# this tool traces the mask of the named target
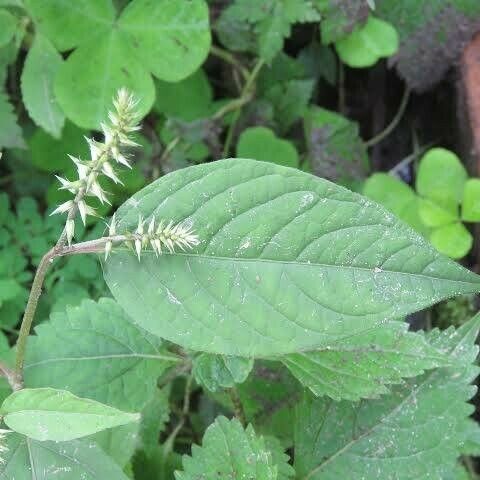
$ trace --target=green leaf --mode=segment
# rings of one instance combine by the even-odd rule
[[[49,440],[60,441],[66,441],[89,435],[99,431],[137,421],[141,418],[137,414],[124,412],[95,401],[78,397],[67,391],[48,388],[31,389],[27,388],[12,393],[3,403],[1,409],[3,420],[12,430],[39,441]]]
[[[448,207],[452,205],[458,205],[462,200],[464,188],[468,175],[464,167],[457,156],[451,151],[441,148],[432,148],[421,159],[418,170],[416,180],[416,190],[420,195],[430,199],[439,204]]]
[[[39,442],[17,434],[12,433],[6,436],[6,446],[9,450],[2,455],[6,461],[0,464],[0,480],[26,480],[39,479],[46,480],[53,478],[60,480],[128,480],[128,478],[116,463],[109,457],[95,444],[78,440],[67,442]]]
[[[211,105],[213,98],[213,93],[206,74],[202,69],[198,69],[195,73],[181,81],[175,83],[160,81],[156,81],[156,99],[154,108],[158,112],[170,117],[178,118],[182,120],[189,121],[208,116],[210,112]]]
[[[257,36],[258,50],[261,57],[268,63],[282,50],[284,38],[290,36],[291,30],[291,25],[298,22],[314,22],[320,20],[320,15],[311,1],[299,0],[268,0],[264,2],[253,2],[250,0],[237,0],[229,9],[229,17],[242,22],[248,22],[254,24],[254,30]]]
[[[266,446],[272,454],[272,458],[274,463],[278,466],[278,471],[277,480],[286,480],[291,479],[295,477],[295,471],[289,463],[289,456],[284,451],[284,449],[280,441],[276,437],[268,436],[264,438]]]
[[[154,102],[155,92],[153,81],[149,72],[139,60],[126,34],[119,29],[113,29],[104,33],[95,35],[90,41],[84,43],[70,55],[60,68],[55,83],[55,94],[60,105],[69,119],[82,128],[99,128],[101,122],[105,119],[107,111],[112,109],[111,102],[118,89],[122,87],[127,87],[139,101],[137,109],[139,117],[144,116],[150,109]]]
[[[480,284],[478,276],[439,254],[422,238],[384,209],[362,197],[327,181],[293,169],[251,160],[230,159],[188,168],[166,175],[137,193],[117,211],[118,233],[135,230],[140,214],[149,222],[152,216],[170,222],[188,221],[200,240],[199,245],[189,252],[156,256],[153,251],[144,251],[140,263],[130,251],[118,251],[104,264],[104,276],[116,300],[139,325],[152,333],[188,348],[205,352],[252,357],[277,355],[322,348],[348,336],[360,333],[387,319],[397,318],[454,295],[477,292]]]
[[[282,358],[282,361],[303,385],[307,387],[317,396],[326,395],[335,400],[347,399],[352,401],[362,398],[371,398],[390,392],[388,385],[402,383],[402,378],[416,376],[428,369],[449,365],[450,361],[443,353],[429,345],[422,334],[408,332],[408,324],[396,321],[388,323],[379,327],[351,337],[332,345],[326,350],[311,352],[290,354]]]
[[[156,381],[166,368],[172,365],[176,358],[165,351],[160,340],[144,331],[131,321],[114,300],[103,298],[98,303],[86,299],[79,307],[69,308],[64,312],[51,315],[51,320],[36,327],[36,335],[30,338],[25,364],[25,382],[28,387],[50,387],[68,390],[80,396],[90,398],[126,410],[140,411],[156,392]]]
[[[208,55],[211,41],[208,7],[204,0],[193,0],[186,2],[173,2],[169,0],[134,0],[123,10],[118,26],[130,36],[130,41],[133,47],[133,55],[157,77],[166,81],[175,82],[183,79],[198,69]]]
[[[436,228],[430,233],[430,241],[435,248],[441,253],[455,259],[463,258],[470,250],[473,244],[473,237],[463,224],[459,222],[458,222]]]
[[[245,381],[253,367],[253,359],[238,357],[233,357],[204,353],[195,358],[193,366],[193,373],[197,382],[204,386],[209,390],[213,392],[223,388],[230,388]]]
[[[393,389],[393,393],[380,399],[352,403],[344,401],[337,402],[324,398],[316,398],[307,394],[297,410],[295,453],[295,467],[298,478],[326,480],[352,477],[353,471],[356,478],[395,478],[399,480],[415,480],[431,478],[444,478],[455,466],[463,436],[459,428],[475,408],[467,402],[477,390],[470,384],[478,373],[478,368],[471,365],[476,357],[478,349],[475,344],[480,324],[480,315],[455,332],[452,328],[444,332],[433,331],[428,341],[437,349],[448,350],[455,367],[435,370]]]
[[[100,36],[112,28],[115,16],[115,10],[112,0],[78,0],[66,3],[62,0],[24,0],[25,7],[33,18],[37,27],[46,36],[52,41],[57,48],[62,51],[74,48],[92,37]]]
[[[409,186],[404,182],[390,175],[383,173],[375,173],[368,178],[364,184],[363,189],[363,194],[369,198],[379,203],[384,206],[399,218],[405,222],[418,232],[424,235],[428,232],[419,215],[419,204],[421,200]]]
[[[299,157],[296,149],[292,142],[277,137],[273,131],[265,127],[250,127],[242,132],[238,141],[236,154],[240,158],[248,158],[270,162],[288,167],[299,168]]]
[[[418,209],[418,213],[422,222],[428,227],[440,227],[459,220],[458,211],[458,206],[454,204],[442,206],[431,200],[423,198],[419,198],[417,203]]]
[[[468,222],[480,222],[480,179],[475,178],[471,178],[466,181],[464,185],[463,197],[462,206],[462,220]]]
[[[370,16],[365,25],[356,29],[348,36],[339,40],[335,44],[336,51],[343,62],[349,66],[355,68],[363,68],[373,66],[378,60],[392,56],[398,50],[399,44],[399,40],[398,35],[394,27],[390,24],[377,18]]]
[[[304,127],[308,151],[308,156],[314,173],[319,176],[334,180],[357,179],[365,177],[369,165],[367,153],[365,146],[359,135],[359,127],[357,123],[351,121],[339,114],[312,105],[304,116]]]
[[[12,39],[15,33],[16,26],[17,26],[17,19],[6,10],[0,8],[0,47],[2,47],[9,43]]]
[[[7,96],[0,88],[0,149],[5,147],[8,148],[24,148],[25,144],[22,133],[22,131],[17,122],[13,107],[9,101]]]
[[[199,478],[253,478],[257,480],[277,480],[278,466],[274,464],[271,452],[266,448],[264,438],[257,437],[251,424],[244,430],[239,421],[235,419],[229,420],[224,417],[218,417],[215,422],[207,429],[203,438],[202,447],[193,446],[191,457],[183,456],[183,472],[175,472],[175,479],[180,480],[195,480]]]
[[[65,121],[65,117],[55,98],[53,88],[56,75],[63,62],[61,55],[57,52],[47,39],[41,35],[37,35],[32,46],[27,54],[21,79],[22,98],[32,120],[55,138],[59,138]]]

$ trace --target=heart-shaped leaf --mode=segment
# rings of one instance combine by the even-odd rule
[[[140,263],[130,251],[117,251],[104,265],[105,278],[113,294],[132,319],[148,331],[191,349],[237,356],[269,356],[321,348],[348,336],[362,332],[384,321],[405,315],[457,294],[476,292],[480,289],[479,277],[440,254],[424,239],[382,207],[344,188],[297,170],[250,160],[229,159],[177,171],[163,177],[137,193],[117,211],[118,232],[134,231],[140,215],[149,221],[154,215],[157,220],[189,223],[200,240],[199,245],[189,252],[156,256],[153,251],[143,253]]]

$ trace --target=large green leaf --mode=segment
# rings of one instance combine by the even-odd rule
[[[9,450],[2,455],[5,461],[0,464],[0,480],[48,480],[52,479],[61,480],[127,480],[128,478],[116,463],[110,458],[95,444],[84,440],[78,440],[67,442],[53,442],[47,441],[41,442],[30,439],[21,435],[12,433],[6,436],[6,446]]]
[[[24,0],[25,6],[39,28],[55,45],[61,51],[70,49],[84,42],[85,40],[109,30],[114,20],[115,10],[112,0],[77,0],[73,2],[66,2],[62,0]]]
[[[59,138],[65,121],[65,117],[54,95],[54,80],[57,73],[63,62],[62,57],[45,37],[37,35],[33,44],[27,55],[21,79],[22,98],[32,120],[56,138]]]
[[[117,211],[118,232],[135,229],[140,215],[149,220],[153,215],[168,222],[188,221],[199,237],[201,243],[190,252],[156,257],[153,252],[145,252],[139,262],[130,251],[118,251],[104,264],[104,273],[109,287],[119,303],[136,322],[148,331],[189,348],[214,353],[244,356],[266,356],[318,349],[348,336],[362,332],[389,318],[395,318],[418,310],[453,295],[479,291],[479,277],[435,251],[426,241],[382,207],[341,187],[297,170],[249,160],[230,159],[180,170],[163,177],[137,193]]]
[[[135,0],[126,7],[119,21],[119,27],[131,36],[134,54],[148,70],[160,79],[172,82],[181,80],[196,70],[206,58],[210,47],[210,37],[208,7],[204,0],[194,0],[178,2],[167,0]]]
[[[176,358],[165,351],[160,340],[132,323],[115,301],[104,298],[97,303],[87,299],[78,307],[68,308],[66,312],[52,315],[50,321],[36,327],[36,336],[30,337],[25,366],[25,382],[27,387],[50,387],[68,390],[79,396],[90,398],[126,410],[138,411],[142,409],[156,391],[156,380]]]
[[[220,479],[235,478],[250,478],[258,480],[277,480],[278,466],[274,464],[272,454],[266,446],[263,437],[257,437],[250,424],[245,431],[237,419],[228,420],[224,417],[220,417],[206,430],[201,447],[193,445],[192,452],[192,457],[183,456],[183,472],[175,472],[176,480],[195,480],[199,478],[216,478]]]
[[[328,349],[312,352],[289,354],[281,360],[299,380],[317,396],[326,395],[335,400],[345,399],[352,400],[368,397],[373,397],[389,392],[388,384],[402,383],[402,378],[416,376],[428,369],[447,365],[452,362],[447,356],[430,345],[422,334],[408,332],[408,324],[396,321],[348,338],[331,345]]]
[[[37,440],[68,441],[95,433],[113,427],[130,423],[139,420],[139,414],[126,413],[95,401],[78,397],[65,390],[56,390],[49,388],[41,388],[37,389],[24,389],[14,392],[2,403],[1,410],[3,420],[12,430]]]
[[[107,111],[111,109],[111,100],[119,88],[124,87],[128,88],[139,101],[137,109],[139,116],[145,115],[150,109],[154,102],[155,92],[153,81],[149,72],[139,60],[126,36],[122,31],[117,29],[108,31],[91,39],[71,54],[60,69],[55,81],[55,93],[60,104],[68,118],[83,128],[97,128],[104,119]]]
[[[433,347],[450,350],[449,356],[457,365],[451,368],[439,369],[412,380],[402,386],[395,387],[392,394],[381,399],[352,403],[344,401],[339,402],[307,395],[297,410],[295,457],[295,467],[298,479],[321,480],[336,480],[340,478],[353,478],[413,480],[443,478],[454,468],[462,444],[465,440],[465,421],[475,408],[467,402],[477,389],[469,384],[478,375],[478,368],[471,365],[478,352],[475,342],[480,326],[480,316],[477,316],[457,331],[450,329],[441,333],[434,331],[429,339]]]

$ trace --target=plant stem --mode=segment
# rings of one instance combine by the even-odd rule
[[[245,103],[249,102],[253,98],[254,94],[253,87],[256,79],[262,67],[264,66],[265,62],[263,59],[259,59],[252,70],[246,79],[246,81],[239,99],[238,100],[244,99],[245,101],[241,102],[237,107],[233,118],[228,130],[223,151],[223,157],[227,156],[230,149],[231,144],[236,125],[238,121],[240,115],[241,109]]]
[[[367,148],[373,146],[380,142],[388,136],[398,125],[404,114],[409,101],[410,97],[411,90],[407,87],[406,87],[398,110],[396,114],[389,125],[381,132],[369,140],[364,143]]]
[[[41,294],[45,276],[50,265],[57,254],[54,247],[42,257],[36,272],[30,292],[26,308],[23,317],[17,343],[16,359],[14,377],[14,385],[11,386],[16,390],[23,388],[23,368],[25,356],[27,340],[31,329],[39,298]]]
[[[246,418],[244,410],[243,405],[239,396],[238,391],[235,387],[229,388],[230,398],[233,405],[235,417],[239,420],[243,427],[246,427]]]
[[[229,52],[216,46],[211,46],[210,53],[230,64],[240,72],[246,81],[248,79],[249,73],[247,69]]]

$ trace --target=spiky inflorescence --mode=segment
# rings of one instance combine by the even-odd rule
[[[105,246],[105,259],[107,259],[112,249],[113,244],[123,243],[129,247],[134,247],[138,258],[140,261],[142,249],[150,246],[157,256],[163,253],[164,249],[170,253],[174,253],[176,248],[180,248],[183,251],[200,243],[197,235],[193,232],[192,227],[183,222],[175,224],[171,221],[167,223],[162,220],[157,223],[153,215],[147,227],[145,222],[140,215],[136,230],[122,235],[116,235],[116,223],[114,214],[108,229],[109,236]]]
[[[95,210],[85,202],[85,196],[96,196],[102,203],[109,203],[106,192],[102,189],[98,181],[99,174],[104,174],[116,183],[122,183],[115,172],[116,163],[131,168],[128,158],[122,151],[123,147],[140,146],[129,138],[129,135],[140,128],[136,123],[136,102],[127,90],[122,88],[118,92],[114,102],[115,111],[108,114],[109,122],[101,125],[104,136],[104,142],[99,142],[92,139],[86,138],[90,148],[90,160],[82,160],[70,155],[69,156],[76,166],[78,174],[78,180],[71,181],[57,176],[61,184],[60,189],[67,190],[75,194],[75,198],[58,206],[51,214],[68,213],[65,229],[66,237],[70,245],[75,229],[74,217],[78,209],[84,225],[87,215],[96,215]]]

